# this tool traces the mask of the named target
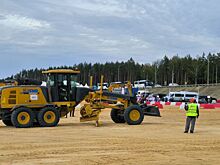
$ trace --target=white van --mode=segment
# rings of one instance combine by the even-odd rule
[[[165,101],[176,102],[190,102],[188,101],[192,98],[195,98],[198,103],[199,94],[195,92],[181,91],[179,92],[170,92],[167,96],[166,95],[164,99]]]
[[[134,81],[134,87],[137,88],[143,89],[144,88],[152,88],[153,84],[153,83],[148,80],[140,80],[138,81]]]

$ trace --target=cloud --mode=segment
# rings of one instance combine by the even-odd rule
[[[26,29],[30,29],[35,30],[43,28],[48,28],[50,27],[49,23],[45,22],[46,21],[41,21],[31,18],[30,18],[23,16],[17,15],[13,15],[7,14],[9,15],[1,16],[0,19],[2,16],[2,20],[0,20],[0,25],[5,26],[11,28],[18,28],[26,30]]]
[[[34,47],[32,46],[37,46],[46,45],[47,41],[47,36],[44,36],[42,32],[51,29],[51,27],[49,23],[45,21],[40,20],[25,16],[23,16],[16,14],[3,14],[3,12],[0,16],[0,31],[1,29],[0,38],[0,43],[3,44],[8,44],[11,46],[17,46],[15,45],[23,46],[25,52],[25,47],[29,46]]]
[[[184,0],[180,1],[172,0],[82,0],[52,0],[30,1],[22,0],[18,1],[12,0],[2,0],[0,7],[0,51],[1,61],[10,62],[11,58],[16,61],[16,66],[8,71],[4,66],[0,65],[0,70],[3,70],[0,77],[4,77],[17,72],[22,68],[41,67],[59,65],[71,65],[81,62],[94,62],[119,61],[126,60],[132,57],[138,62],[149,63],[161,58],[166,54],[171,56],[176,54],[183,55],[190,54],[195,56],[204,52],[215,52],[220,51],[220,46],[219,9],[220,2],[216,0],[205,1],[201,0]]]

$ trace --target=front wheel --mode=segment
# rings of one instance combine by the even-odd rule
[[[141,124],[144,118],[144,114],[143,111],[140,106],[136,105],[132,105],[125,109],[124,118],[127,123],[127,124],[132,125],[137,125]]]
[[[57,125],[60,119],[60,116],[58,110],[52,107],[47,107],[42,109],[41,109],[39,113],[38,114],[37,118],[40,126],[45,127],[52,127]]]
[[[111,119],[116,123],[125,123],[124,117],[121,110],[116,109],[112,109],[111,112],[110,116],[111,114]]]

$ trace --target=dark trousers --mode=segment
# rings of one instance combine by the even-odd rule
[[[194,130],[195,125],[196,121],[196,117],[187,116],[186,120],[185,131],[188,132],[189,130],[190,127],[190,131],[193,132]],[[191,124],[191,128],[190,126]]]

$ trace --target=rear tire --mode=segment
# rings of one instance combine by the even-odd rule
[[[11,119],[13,125],[17,128],[25,128],[32,127],[33,125],[34,118],[34,114],[31,109],[25,107],[21,107],[21,108],[16,109],[12,112]]]
[[[116,123],[125,123],[125,121],[124,116],[121,116],[120,113],[121,110],[116,109],[112,109],[111,112],[111,114],[110,115],[112,120]]]
[[[11,119],[7,120],[2,120],[3,123],[7,126],[13,126],[13,125],[11,121]]]
[[[37,116],[38,121],[40,126],[43,127],[52,127],[57,126],[58,123],[60,119],[60,115],[57,109],[56,109],[52,107],[48,107],[41,109]]]
[[[130,107],[126,108],[124,115],[124,118],[127,123],[127,124],[132,125],[137,125],[141,124],[144,118],[144,115],[143,111],[140,106],[136,105],[131,105],[133,106],[128,106]]]

